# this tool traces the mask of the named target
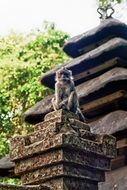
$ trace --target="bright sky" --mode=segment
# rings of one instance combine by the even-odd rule
[[[8,33],[12,30],[16,32],[28,32],[32,30],[34,30],[38,28],[41,28],[43,21],[51,21],[56,23],[57,27],[57,28],[61,29],[66,32],[67,32],[72,36],[79,34],[98,25],[99,23],[99,17],[96,11],[97,7],[97,1],[95,0],[0,0],[0,35],[4,35]],[[125,8],[125,4],[124,7],[120,8],[122,9],[122,16],[121,15],[121,11],[118,13],[119,19],[127,22],[127,12],[123,10]]]

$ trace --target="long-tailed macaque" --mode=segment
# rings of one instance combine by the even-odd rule
[[[85,121],[85,118],[82,113],[79,107],[79,103],[78,98],[75,87],[72,75],[72,72],[64,67],[61,68],[63,69],[58,70],[56,73],[55,94],[55,98],[52,99],[52,102],[54,110],[62,109],[70,111],[78,115],[80,120],[83,121]]]

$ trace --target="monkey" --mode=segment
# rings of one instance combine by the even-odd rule
[[[74,81],[72,75],[72,71],[69,70],[64,67],[61,68],[61,69],[56,72],[56,76],[55,81],[56,81],[55,86],[55,96],[52,100],[52,104],[55,111],[61,109],[67,110],[74,113],[78,115],[79,119],[84,122],[85,122],[85,118],[82,113],[79,107],[79,103],[77,93],[75,88]]]

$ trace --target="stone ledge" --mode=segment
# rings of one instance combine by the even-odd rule
[[[90,169],[83,167],[76,166],[69,164],[57,164],[59,165],[49,166],[51,167],[46,167],[36,170],[32,172],[26,173],[28,174],[24,173],[21,177],[22,183],[25,184],[36,184],[45,183],[43,182],[48,181],[54,178],[63,177],[72,177],[80,179],[88,179],[94,181],[100,182],[105,180],[105,176],[103,171],[100,171],[96,169]]]
[[[80,136],[89,140],[96,140],[97,135],[94,134],[89,131],[89,126],[77,120],[73,120],[75,121],[68,121],[64,124],[65,123],[55,122],[51,123],[50,125],[43,128],[43,123],[41,123],[37,125],[38,128],[39,129],[34,132],[26,136],[24,136],[26,146],[27,145],[29,145],[39,141],[45,140],[45,139],[49,138],[49,139],[53,137],[59,133],[65,133],[63,134],[70,133],[77,135],[76,134]],[[78,125],[79,123],[79,127]]]
[[[14,185],[4,184],[0,184],[0,190],[50,190],[50,188],[45,186],[46,185],[36,185],[28,186],[20,185],[22,186]]]
[[[75,149],[81,149],[85,151],[83,152],[91,152],[100,155],[105,156],[108,158],[114,158],[116,155],[116,141],[114,137],[108,135],[104,135],[100,138],[100,142],[95,142],[90,140],[86,140],[78,137],[73,134],[63,134],[61,133],[52,138],[37,142],[28,146],[25,146],[25,141],[23,137],[18,137],[14,138],[11,140],[11,144],[13,144],[13,149],[11,149],[10,156],[12,160],[16,160],[24,158],[30,157],[35,154],[39,154],[49,150],[65,147]],[[15,148],[14,146],[15,144]]]
[[[78,116],[72,112],[66,111],[62,109],[59,110],[51,112],[46,115],[45,114],[44,121],[46,121],[51,120],[57,118],[62,119],[60,120],[66,122],[66,121],[71,118],[76,119],[78,119]]]
[[[37,155],[31,158],[28,158],[24,160],[17,161],[15,164],[15,173],[19,175],[23,174],[21,173],[26,173],[33,170],[41,168],[45,166],[51,166],[55,164],[61,163],[65,164],[64,163],[76,164],[80,166],[85,166],[96,169],[101,170],[106,170],[106,171],[110,169],[110,159],[99,156],[98,155],[94,156],[92,153],[86,154],[83,151],[79,150],[73,150],[59,149],[61,150],[56,150],[45,153],[41,155]]]
[[[35,143],[41,141],[49,139],[55,137],[58,133],[71,134],[75,134],[77,136],[90,140],[96,141],[97,138],[98,140],[98,135],[94,134],[89,131],[89,126],[85,125],[83,125],[81,121],[81,124],[80,121],[76,120],[72,121],[68,121],[64,124],[65,123],[60,123],[56,122],[52,123],[47,127],[47,126],[43,128],[43,123],[38,124],[38,126],[37,127],[41,129],[39,130],[34,132],[28,135],[24,136],[15,137],[14,139],[16,140],[17,137],[17,144],[13,143],[13,138],[11,141],[11,149],[14,149],[18,144],[20,140],[20,137],[24,139],[24,146],[27,146]],[[80,124],[78,128],[78,123]]]
[[[61,119],[60,117],[56,117],[52,119],[45,121],[39,123],[34,126],[34,131],[43,130],[41,129],[46,130],[46,128],[53,124],[53,123],[57,123],[62,125],[69,124],[73,126],[77,126],[75,127],[80,128],[85,130],[90,131],[90,129],[89,125],[76,119],[72,118],[66,119],[66,117],[62,116],[65,118],[63,120],[63,118]]]
[[[70,178],[64,177],[59,178],[53,179],[44,183],[45,184],[49,186],[50,186],[51,190],[98,190],[98,186],[97,182],[95,182],[88,180],[84,180],[76,178],[68,177]]]

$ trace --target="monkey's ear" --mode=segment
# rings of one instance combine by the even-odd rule
[[[66,70],[65,66],[62,66],[60,70]]]
[[[74,79],[72,73],[72,71],[71,70],[67,70],[69,71],[70,78],[73,82]]]
[[[56,72],[56,74],[54,78],[55,81],[57,81],[59,73],[58,75],[58,72]]]
[[[73,71],[69,70],[68,71],[70,75],[71,76],[72,76],[72,72]]]

